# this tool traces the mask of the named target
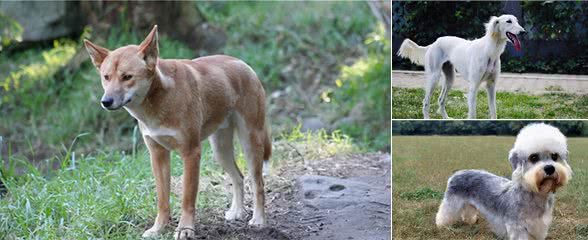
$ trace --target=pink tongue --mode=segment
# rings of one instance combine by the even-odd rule
[[[514,43],[513,43],[516,50],[519,51],[521,50],[521,47],[520,42],[517,36],[515,35],[513,35],[514,41]]]

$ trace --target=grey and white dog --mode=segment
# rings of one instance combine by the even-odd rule
[[[545,239],[551,222],[556,190],[565,185],[571,177],[572,171],[567,162],[568,154],[566,137],[556,128],[546,124],[541,123],[528,125],[519,132],[514,145],[509,154],[509,159],[513,169],[512,180],[481,170],[460,170],[449,178],[445,194],[436,217],[437,227],[448,226],[460,220],[468,224],[474,224],[477,220],[478,213],[482,214],[489,223],[494,233],[500,237],[511,239]]]

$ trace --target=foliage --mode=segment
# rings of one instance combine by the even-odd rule
[[[2,48],[7,46],[13,42],[18,42],[22,41],[22,37],[23,29],[21,25],[16,21],[0,12],[0,52],[4,49]]]
[[[364,42],[368,47],[368,56],[357,61],[352,66],[343,66],[339,77],[336,81],[337,88],[333,90],[329,89],[328,92],[332,91],[334,108],[341,115],[348,114],[357,121],[350,124],[340,124],[343,131],[349,134],[368,147],[381,150],[387,147],[389,143],[390,133],[389,134],[390,105],[391,101],[390,96],[391,87],[390,82],[391,71],[390,58],[390,40],[385,37],[385,30],[383,25],[379,25],[375,32],[371,33]],[[323,95],[323,100],[327,102],[331,101],[328,93]],[[360,108],[361,113],[353,112],[355,108]]]
[[[491,16],[496,16],[501,10],[503,3],[499,2],[446,2],[416,1],[409,1],[405,2],[397,2],[395,7],[404,8],[405,13],[403,25],[393,28],[393,34],[408,37],[420,43],[427,44],[434,42],[440,36],[450,35],[465,38],[476,38],[485,35],[484,24],[489,20]]]
[[[588,95],[579,95],[564,93],[549,93],[538,95],[530,95],[522,93],[497,92],[497,118],[504,119],[576,119],[588,116],[588,109],[585,107],[588,103]],[[422,101],[424,97],[424,89],[417,89],[392,88],[392,95],[393,119],[422,119]],[[466,97],[463,91],[455,90],[451,90],[448,96],[446,107],[449,117],[460,119],[466,118],[468,109]],[[477,97],[477,118],[485,119],[489,117],[487,99],[487,94],[485,90],[479,90]],[[432,118],[441,118],[441,115],[436,112],[438,108],[438,103],[434,100],[439,96],[440,90],[435,88],[432,97],[430,112]]]
[[[523,11],[525,12],[524,17],[525,26],[528,31],[526,38],[531,39],[554,40],[564,40],[572,42],[578,42],[584,45],[588,45],[587,31],[586,26],[588,26],[588,2],[578,1],[568,1],[558,2],[548,1],[544,2],[532,1],[521,2]]]
[[[228,38],[224,53],[242,59],[254,68],[267,90],[273,90],[286,84],[292,84],[306,81],[305,76],[299,76],[293,73],[297,71],[309,70],[314,66],[325,66],[325,62],[335,61],[332,66],[327,65],[327,70],[336,66],[352,49],[348,46],[359,42],[368,32],[375,21],[372,16],[367,5],[363,3],[337,2],[330,3],[324,2],[314,2],[310,3],[296,2],[233,2],[231,3],[202,3],[198,5],[208,20],[226,30]],[[303,11],[292,11],[292,9],[306,9]],[[293,72],[287,71],[288,68],[295,68]],[[334,14],[324,14],[328,11]]]
[[[584,136],[588,136],[588,126],[581,121],[439,121],[416,121],[394,121],[392,124],[394,135],[512,135],[516,135],[525,126],[530,123],[543,122],[554,126],[560,129],[564,135],[569,137]]]
[[[45,99],[38,101],[27,101],[31,98],[19,98],[16,96],[27,94],[34,88],[37,90],[45,88],[55,80],[46,76],[53,76],[56,71],[67,63],[72,58],[76,51],[76,42],[65,39],[63,40],[55,40],[53,43],[53,48],[41,52],[41,57],[38,61],[28,64],[19,66],[18,70],[10,72],[9,76],[0,80],[0,86],[2,86],[3,95],[0,101],[0,107],[5,104],[16,104],[25,106],[23,107],[31,108],[40,102],[44,102]],[[18,99],[22,101],[18,102],[13,102]]]

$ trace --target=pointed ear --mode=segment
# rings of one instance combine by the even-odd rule
[[[139,46],[140,50],[140,54],[142,54],[142,56],[147,65],[147,69],[154,71],[156,66],[159,54],[158,49],[158,36],[157,25],[154,25],[153,29],[145,39]]]
[[[93,43],[86,39],[84,39],[84,44],[87,51],[90,56],[93,63],[95,67],[99,69],[101,65],[104,60],[108,55],[111,52],[107,49],[99,46]]]

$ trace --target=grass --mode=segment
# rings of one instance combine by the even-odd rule
[[[499,119],[576,119],[588,117],[588,108],[584,107],[588,104],[588,95],[579,95],[560,93],[552,93],[540,95],[529,95],[521,93],[498,92],[496,97],[497,101],[497,115]],[[392,88],[392,115],[394,119],[419,119],[423,118],[422,111],[422,101],[424,97],[424,89]],[[449,94],[446,107],[449,117],[457,119],[466,119],[468,110],[466,96],[464,92],[456,90],[452,90]],[[485,90],[479,90],[477,97],[477,118],[481,119],[485,119],[489,118],[487,98],[487,94]],[[441,90],[436,89],[431,99],[431,103],[430,118],[441,118],[441,114],[437,113],[438,106],[437,99]]]
[[[394,239],[496,239],[484,220],[472,226],[460,225],[453,226],[449,229],[437,229],[434,223],[435,215],[442,198],[448,177],[456,171],[463,169],[484,169],[501,176],[510,176],[511,168],[507,158],[508,152],[514,142],[514,137],[479,136],[393,136],[393,148],[392,152],[393,160],[393,191],[392,195],[393,207],[393,225]],[[569,138],[570,164],[575,173],[568,186],[557,192],[553,223],[549,232],[550,239],[583,239],[588,238],[588,182],[588,151],[585,147],[588,143],[588,138]]]
[[[135,155],[121,152],[97,152],[77,158],[75,170],[71,168],[70,158],[62,158],[56,159],[62,167],[44,174],[25,160],[13,158],[12,161],[18,161],[19,167],[28,169],[27,174],[19,176],[8,174],[0,175],[7,188],[8,193],[0,198],[0,239],[122,239],[136,239],[152,224],[156,214],[156,199],[148,152],[141,146]],[[301,150],[296,154],[302,154],[305,159],[316,159],[357,150],[346,137],[337,133],[328,134],[324,132],[314,133],[301,133],[297,129],[284,135],[280,139]],[[207,142],[203,146],[201,169],[201,179],[197,211],[203,211],[207,208],[225,211],[230,203],[229,193],[224,192],[224,176],[221,168],[212,158],[212,152]],[[272,163],[272,169],[279,168],[283,161],[290,161],[298,157],[292,154],[290,148],[276,146]],[[177,154],[172,154],[172,176],[179,177],[182,173],[182,161]],[[181,201],[172,193],[171,200],[171,208],[174,219],[179,219]],[[246,165],[242,154],[237,154],[237,165],[246,173]],[[161,238],[171,239],[172,231]]]

